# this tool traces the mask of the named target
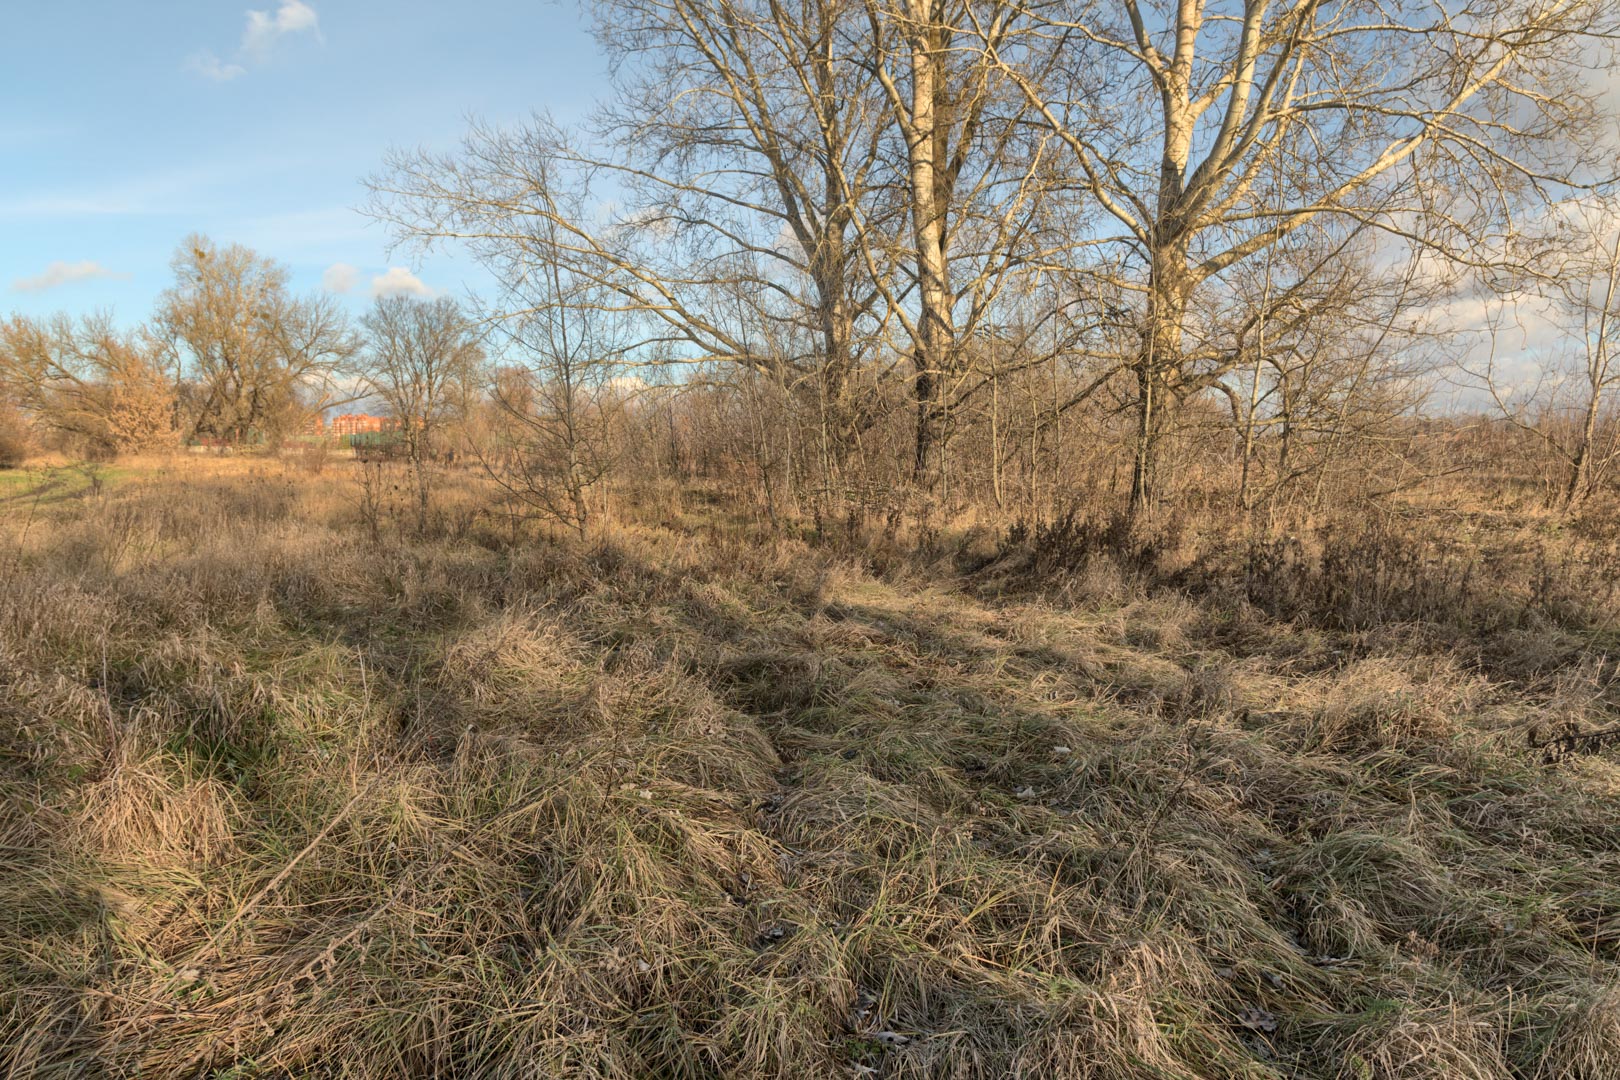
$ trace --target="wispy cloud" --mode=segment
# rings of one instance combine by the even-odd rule
[[[41,274],[17,279],[13,283],[12,288],[19,292],[31,292],[42,291],[82,281],[97,279],[113,279],[124,280],[129,278],[130,274],[111,271],[92,260],[69,262],[58,260],[50,263]]]
[[[203,50],[187,58],[185,65],[186,69],[209,79],[222,82],[234,79],[246,73],[246,68],[239,64],[222,62],[211,50]]]
[[[312,33],[319,39],[318,16],[313,8],[300,0],[285,0],[274,13],[252,10],[247,12],[247,24],[241,44],[241,52],[251,58],[262,60],[277,40],[286,35],[307,32]]]
[[[339,262],[327,267],[322,276],[322,285],[325,290],[335,293],[347,293],[353,290],[358,282],[359,270],[351,264]]]
[[[249,66],[265,63],[278,40],[290,35],[309,34],[321,41],[318,16],[314,8],[300,0],[284,0],[274,11],[249,10],[241,41],[233,60],[223,60],[212,50],[202,50],[187,58],[184,68],[214,81],[231,81],[247,73]]]
[[[371,283],[370,292],[373,297],[380,297],[398,295],[411,295],[426,298],[434,296],[435,291],[420,280],[416,275],[405,268],[396,266],[373,278]]]

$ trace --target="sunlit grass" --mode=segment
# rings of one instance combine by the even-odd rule
[[[1522,744],[1528,723],[1613,709],[1573,665],[1523,661],[1567,647],[1557,627],[1479,629],[1474,651],[1413,620],[1362,631],[1273,617],[1229,596],[1155,590],[1096,564],[1019,590],[1010,565],[967,579],[927,567],[882,574],[805,543],[626,524],[586,545],[476,525],[419,538],[392,520],[375,542],[360,524],[348,469],[313,476],[266,461],[144,463],[94,497],[42,501],[31,514],[1,513],[0,684],[7,712],[0,745],[0,1060],[13,1075],[926,1076],[1305,1077],[1614,1076],[1620,1063],[1620,825],[1612,811],[1620,770],[1601,756],[1549,771]],[[479,496],[471,475],[446,486],[446,504]]]

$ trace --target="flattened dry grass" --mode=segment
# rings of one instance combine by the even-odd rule
[[[1264,615],[1240,599],[1145,593],[1098,565],[1059,599],[994,599],[977,582],[884,578],[789,540],[753,543],[628,526],[589,546],[478,535],[367,539],[336,468],[314,479],[265,470],[210,478],[176,471],[0,524],[0,1062],[11,1076],[253,1076],[1530,1077],[1620,1076],[1620,768],[1600,757],[1549,772],[1521,747],[1524,726],[1570,708],[1597,720],[1613,714],[1600,655],[1516,679],[1411,627],[1337,627]]]

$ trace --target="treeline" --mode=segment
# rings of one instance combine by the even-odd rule
[[[131,329],[120,328],[110,314],[39,319],[16,316],[0,322],[0,389],[14,411],[28,417],[37,435],[72,453],[101,458],[201,440],[237,446],[272,446],[307,423],[313,412],[342,399],[362,345],[344,308],[329,294],[294,295],[284,267],[239,245],[221,246],[194,235],[183,243],[173,259],[174,283],[161,297],[149,320]]]
[[[603,361],[728,387],[699,411],[730,411],[736,465],[796,486],[830,511],[904,495],[915,509],[956,497],[1036,502],[1122,484],[1130,513],[1154,509],[1217,450],[1237,456],[1232,498],[1250,507],[1307,489],[1318,499],[1350,477],[1391,470],[1433,374],[1463,375],[1564,465],[1560,500],[1575,505],[1601,480],[1595,461],[1613,449],[1608,355],[1612,220],[1600,201],[1612,154],[1592,71],[1612,61],[1618,11],[1601,0],[1365,5],[1356,0],[1232,1],[1059,0],[1035,5],[992,0],[600,0],[593,8],[614,84],[587,122],[571,130],[543,116],[511,129],[476,125],[455,153],[397,152],[371,181],[370,212],[408,242],[458,245],[480,260],[502,287],[483,301],[488,320],[572,332],[569,366]],[[1445,303],[1467,293],[1550,297],[1572,331],[1573,350],[1535,357],[1529,380],[1457,356]]]
[[[968,504],[1039,516],[1097,497],[1130,516],[1196,500],[1269,513],[1400,493],[1426,477],[1498,468],[1478,447],[1511,436],[1513,460],[1553,505],[1576,508],[1613,479],[1620,259],[1594,68],[1611,61],[1620,12],[1603,0],[1365,5],[1355,0],[1004,3],[1000,0],[598,0],[596,32],[613,70],[612,92],[577,130],[541,117],[509,129],[476,125],[454,153],[396,152],[370,181],[369,211],[408,244],[452,244],[481,263],[495,286],[464,304],[386,301],[353,328],[330,297],[291,295],[282,270],[247,250],[189,242],[149,328],[121,335],[102,319],[5,324],[3,376],[22,410],[109,452],[168,437],[272,445],[314,408],[377,393],[401,419],[425,521],[433,441],[453,440],[519,504],[584,531],[602,486],[711,475],[770,515],[807,515],[824,524],[919,518]],[[1458,345],[1453,303],[1534,297],[1553,340],[1517,358]],[[1462,385],[1507,434],[1425,419],[1436,385]]]

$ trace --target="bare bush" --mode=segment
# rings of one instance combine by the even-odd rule
[[[0,382],[42,422],[82,453],[104,457],[150,449],[173,441],[176,397],[164,370],[159,343],[145,329],[125,333],[116,328],[109,317],[97,315],[73,321],[63,316],[44,322],[18,317],[0,324]]]
[[[0,402],[0,468],[16,468],[25,463],[32,449],[31,435],[20,412],[8,403]]]

